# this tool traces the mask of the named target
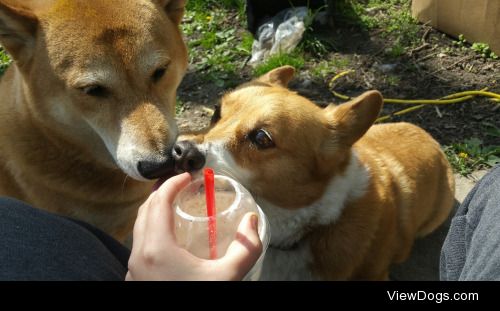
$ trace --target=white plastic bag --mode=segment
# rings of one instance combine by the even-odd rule
[[[296,7],[287,9],[280,12],[272,19],[259,27],[256,35],[257,39],[253,41],[252,52],[252,56],[248,63],[250,65],[254,67],[271,55],[283,53],[290,53],[299,43],[305,31],[305,26],[304,21],[308,14],[308,10],[307,7]]]

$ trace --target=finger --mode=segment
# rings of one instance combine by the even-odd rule
[[[147,215],[152,198],[156,194],[152,193],[148,198],[139,208],[136,220],[134,225],[133,232],[133,239],[132,250],[137,249],[142,243],[144,239],[145,232],[147,220]]]
[[[147,209],[145,206],[149,205],[151,201],[155,194],[156,193],[151,193],[143,204],[139,207],[138,212],[137,218],[146,218],[145,215]]]
[[[191,181],[191,175],[186,172],[172,177],[166,180],[159,188],[159,193],[167,194],[171,196],[171,200],[172,202],[174,198],[178,191],[179,191],[184,187]]]
[[[130,271],[128,271],[125,278],[125,281],[133,281],[133,279],[131,275]]]
[[[155,193],[156,195],[151,202],[151,206],[149,211],[147,227],[148,233],[148,240],[161,242],[169,240],[171,241],[175,241],[174,228],[174,221],[172,204],[179,191],[183,189],[191,180],[191,176],[187,173],[183,173],[183,174],[175,176],[169,179],[164,183],[161,186]]]
[[[221,272],[226,274],[225,277],[230,280],[241,280],[250,270],[256,262],[262,252],[263,246],[258,234],[258,216],[254,213],[247,213],[242,220],[238,228],[235,239],[230,245],[224,257],[220,259],[217,264],[220,268]]]

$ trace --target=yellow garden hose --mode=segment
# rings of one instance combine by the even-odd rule
[[[394,116],[402,115],[422,108],[427,105],[437,105],[452,104],[466,101],[478,96],[489,97],[492,101],[500,103],[500,94],[488,92],[486,88],[479,91],[468,91],[451,94],[440,99],[430,100],[425,99],[419,100],[390,99],[384,98],[384,103],[395,104],[418,104],[418,105],[398,111],[389,115],[379,117],[375,122],[381,122],[390,119]],[[338,74],[331,79],[329,83],[329,88],[334,96],[343,100],[349,100],[352,98],[350,97],[339,93],[334,90],[334,83],[340,78],[355,71],[351,70],[347,70]]]

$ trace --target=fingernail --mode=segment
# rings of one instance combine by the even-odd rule
[[[258,226],[258,219],[257,215],[253,214],[252,216],[251,214],[251,221],[252,229],[257,230]]]

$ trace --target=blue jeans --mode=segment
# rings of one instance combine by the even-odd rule
[[[37,209],[19,201],[6,198],[0,198],[0,280],[124,280],[127,270],[127,265],[130,252],[127,248],[103,232],[85,223],[56,215]]]
[[[440,269],[440,280],[500,280],[500,166],[497,166],[481,179],[471,191],[458,209],[456,214],[452,220],[450,228],[441,252]]]

